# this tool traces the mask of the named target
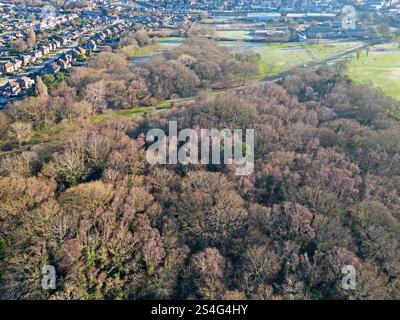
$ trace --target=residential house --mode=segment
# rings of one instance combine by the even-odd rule
[[[95,51],[97,50],[97,46],[95,41],[94,40],[90,40],[85,44],[85,48],[91,51]]]
[[[30,88],[34,85],[35,81],[32,79],[28,77],[25,76],[20,78],[17,81],[19,85],[19,87],[23,90],[29,89]]]
[[[36,60],[43,56],[43,54],[42,50],[38,49],[33,52],[33,56],[35,57],[35,61]]]
[[[30,58],[30,62],[33,63],[37,60],[36,54],[34,52],[29,54]]]
[[[68,38],[66,37],[62,37],[60,42],[62,43],[60,44],[64,46],[68,44]]]
[[[47,68],[46,66],[46,71],[52,74],[58,73],[60,71],[61,67],[56,63],[54,63],[50,64]]]
[[[75,40],[80,37],[81,34],[77,31],[76,31],[72,33],[71,36],[72,39]]]
[[[11,73],[15,71],[14,64],[12,62],[8,61],[9,62],[0,62],[0,71],[3,73]]]
[[[101,32],[97,34],[96,37],[101,40],[105,40],[106,36],[105,33]]]
[[[57,48],[54,42],[50,42],[46,45],[48,46],[50,51],[53,51],[57,49]]]
[[[55,45],[56,49],[61,47],[61,42],[57,40],[54,40],[53,42]]]
[[[13,60],[14,66],[14,70],[16,71],[22,68],[23,61],[19,59],[15,59]]]
[[[306,34],[307,38],[312,39],[330,39],[337,38],[339,34],[339,30],[335,28],[325,27],[317,27],[311,26],[313,27],[309,27],[306,31]]]
[[[14,96],[20,95],[21,89],[19,86],[18,82],[14,81],[15,80],[10,80],[3,86],[2,90],[5,95]]]
[[[22,54],[20,57],[21,61],[22,59],[22,64],[24,67],[28,66],[31,62],[31,58],[33,57],[27,54]]]
[[[78,48],[77,46],[77,50],[81,53],[79,54],[85,55],[87,51],[86,49],[80,46]]]
[[[81,53],[76,49],[72,49],[69,53],[71,54],[73,62],[74,61],[78,60],[76,59],[80,59],[80,57]]]
[[[43,52],[42,53],[42,56],[46,55],[50,53],[50,48],[48,46],[44,45],[43,45],[39,47],[39,51]]]
[[[67,61],[61,58],[62,59],[59,59],[55,62],[63,69],[65,69],[69,68],[70,65],[69,64]]]
[[[72,55],[68,53],[66,53],[63,55],[63,59],[69,64],[71,64],[73,60],[72,57]]]

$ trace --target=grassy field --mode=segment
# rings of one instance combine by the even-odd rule
[[[259,69],[260,67],[260,74],[263,76],[267,76],[276,74],[287,71],[296,66],[304,64],[312,60],[312,59],[302,47],[298,44],[284,43],[286,44],[271,44],[261,48],[255,49],[256,52],[260,54],[261,59]]]
[[[232,41],[221,41],[217,44],[230,48],[233,50],[252,50],[258,53],[261,58],[259,68],[261,77],[269,76],[281,73],[289,70],[295,67],[304,65],[313,61],[323,60],[350,49],[352,49],[362,44],[359,42],[343,42],[325,41],[315,45],[304,44],[300,43],[272,43],[272,44],[248,42]]]
[[[157,42],[140,48],[135,51],[134,56],[134,57],[138,58],[143,57],[149,57],[170,49],[171,49],[177,46],[184,41],[184,38],[176,37],[168,37],[164,38],[160,38]]]
[[[252,38],[248,35],[249,32],[245,30],[219,30],[215,32],[215,36],[219,38],[223,38],[233,40],[241,40],[248,39]]]
[[[226,19],[225,19],[219,18],[221,19],[205,18],[207,19],[203,19],[202,18],[201,23],[208,24],[224,23],[228,20]]]
[[[295,67],[305,65],[311,62],[323,60],[350,49],[355,48],[362,44],[359,42],[341,42],[325,41],[315,45],[296,43],[276,43],[255,47],[253,50],[260,54],[261,58],[259,67],[261,76],[269,76],[281,73],[289,70]]]
[[[348,76],[353,80],[360,83],[366,83],[370,82],[381,89],[388,95],[400,100],[400,50],[397,44],[389,44],[387,45],[380,45],[373,48],[367,57],[364,51],[358,61],[355,56],[352,61],[348,63]]]
[[[130,119],[138,117],[143,115],[147,112],[152,110],[156,112],[164,110],[173,107],[171,106],[179,107],[183,106],[188,103],[192,102],[197,98],[191,97],[187,98],[181,98],[169,100],[164,101],[150,107],[135,107],[131,109],[114,110],[108,113],[104,114],[97,114],[90,119],[93,124],[99,123],[103,121],[108,117],[119,119]]]
[[[310,52],[314,55],[316,59],[321,60],[328,58],[336,54],[343,52],[343,51],[355,48],[361,45],[363,43],[359,42],[343,42],[323,41],[319,43],[311,45],[312,44],[306,44],[306,49],[310,50]]]
[[[30,137],[25,139],[21,148],[15,143],[9,145],[9,141],[4,141],[0,140],[0,148],[3,149],[7,145],[12,148],[6,151],[0,150],[0,156],[2,156],[31,148],[34,145],[46,143],[50,143],[52,141],[56,140],[56,136],[60,133],[65,130],[73,130],[74,124],[71,122],[65,122],[63,123],[55,124],[49,127],[40,130],[34,131]]]

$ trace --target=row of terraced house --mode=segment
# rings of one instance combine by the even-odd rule
[[[21,54],[17,57],[7,61],[0,62],[0,72],[7,76],[13,77],[0,88],[0,104],[3,104],[11,100],[16,99],[24,95],[35,83],[34,78],[39,75],[50,74],[55,74],[72,66],[76,63],[80,63],[86,59],[87,55],[98,51],[98,47],[108,40],[114,38],[119,37],[124,31],[133,26],[132,21],[117,21],[105,23],[101,26],[101,21],[94,23],[95,27],[91,24],[82,27],[74,32],[70,32],[68,36],[62,37],[57,40],[54,39],[45,41],[33,49],[29,52]],[[17,76],[21,71],[25,71],[23,75]],[[50,54],[54,55],[49,58]]]

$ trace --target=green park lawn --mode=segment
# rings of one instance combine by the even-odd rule
[[[354,56],[352,61],[348,63],[348,76],[353,80],[360,83],[371,83],[382,90],[386,94],[396,99],[400,99],[400,50],[397,45],[390,44],[385,46],[377,46],[371,50],[368,57],[363,51],[363,53],[358,61]]]
[[[143,57],[152,56],[158,53],[171,49],[175,47],[184,41],[184,38],[176,37],[167,37],[165,38],[161,38],[154,43],[137,49],[136,51],[135,49],[134,57]]]
[[[323,60],[345,51],[355,48],[361,44],[360,42],[342,42],[324,41],[314,45],[295,43],[274,43],[255,49],[256,52],[260,54],[261,58],[260,63],[260,73],[262,77],[278,74],[289,70],[295,67],[304,65],[311,62]]]
[[[155,54],[159,51],[162,50],[163,45],[160,43],[155,43],[137,49],[134,53],[134,57],[142,57],[151,56]]]
[[[316,59],[321,60],[328,58],[334,55],[350,49],[354,49],[362,44],[361,42],[353,42],[323,41],[317,44],[307,44],[306,47],[315,57]]]
[[[362,44],[359,42],[344,42],[324,41],[314,45],[298,43],[270,43],[272,44],[242,42],[238,41],[220,41],[217,43],[221,46],[236,48],[234,47],[240,48],[242,46],[248,46],[248,50],[252,50],[256,52],[261,56],[259,67],[260,71],[260,78],[275,75],[289,70],[293,68],[307,64],[313,61],[323,60],[345,51],[355,48]]]
[[[296,66],[302,65],[312,60],[312,59],[302,47],[298,44],[286,43],[282,44],[274,43],[275,44],[264,45],[266,46],[254,50],[259,54],[261,58],[259,67],[260,69],[260,73],[262,77],[278,74],[287,71]]]
[[[218,18],[220,19],[214,18],[205,18],[207,19],[203,19],[202,18],[201,23],[208,24],[224,23],[228,20],[226,19]]]
[[[249,32],[245,30],[219,30],[215,32],[215,36],[218,38],[221,38],[233,40],[241,40],[248,39],[252,38],[248,35]]]
[[[137,117],[142,116],[148,111],[155,110],[155,112],[170,108],[173,104],[177,107],[183,106],[188,103],[192,102],[197,98],[191,97],[187,98],[182,98],[174,99],[163,101],[157,104],[150,107],[136,107],[129,109],[112,110],[111,112],[104,114],[98,114],[91,117],[91,121],[94,125],[103,121],[108,117],[119,119],[131,119]]]

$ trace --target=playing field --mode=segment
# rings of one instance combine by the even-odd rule
[[[312,60],[312,57],[308,55],[306,51],[301,45],[297,44],[290,44],[286,43],[284,44],[271,44],[255,50],[259,54],[261,58],[260,63],[260,75],[265,76],[272,75],[287,71],[296,66],[302,65]]]
[[[249,31],[243,30],[219,30],[215,32],[215,36],[219,38],[222,38],[232,40],[241,40],[248,39],[252,38],[248,35]]]
[[[269,76],[281,73],[289,70],[295,67],[306,65],[311,62],[315,62],[326,59],[355,48],[362,44],[359,42],[346,42],[324,41],[313,45],[301,43],[279,43],[256,45],[251,49],[259,53],[261,58],[260,63],[260,72],[261,76]]]
[[[400,50],[398,44],[390,44],[386,45],[382,45],[374,47],[367,57],[364,51],[358,61],[355,56],[352,61],[348,63],[348,76],[355,81],[361,83],[366,83],[370,82],[384,91],[388,95],[400,100]]]
[[[178,46],[184,41],[184,38],[178,37],[169,37],[165,38],[162,38],[158,39],[155,43],[139,48],[134,52],[134,57],[138,58],[149,57],[156,55]]]
[[[354,42],[348,41],[350,42],[340,41],[322,41],[317,44],[308,44],[304,47],[312,53],[316,59],[321,60],[328,58],[336,54],[338,54],[347,50],[355,48],[361,45],[363,43],[354,41]]]

